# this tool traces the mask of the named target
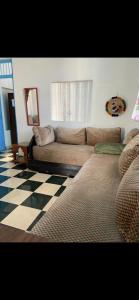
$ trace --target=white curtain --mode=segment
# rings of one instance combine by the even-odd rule
[[[72,121],[83,122],[87,121],[90,117],[91,106],[92,102],[92,85],[93,81],[89,80],[90,81],[80,81],[62,82],[52,83],[52,120],[59,121]]]

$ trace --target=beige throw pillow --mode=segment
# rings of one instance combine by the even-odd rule
[[[116,209],[117,217],[116,215],[117,223],[118,227],[125,240],[129,242],[139,242],[139,154],[134,161],[132,163],[122,179],[117,192],[116,199]]]
[[[129,167],[132,162],[139,154],[139,135],[136,135],[125,147],[122,152],[119,159],[119,171],[121,176],[123,176]]]
[[[121,141],[121,129],[120,127],[114,128],[100,128],[88,127],[86,128],[87,140],[87,144],[93,146],[98,143],[120,143]]]
[[[56,142],[65,144],[82,145],[86,143],[85,138],[85,128],[76,128],[74,129],[70,128],[58,127],[55,129],[56,141]]]
[[[47,127],[33,127],[33,129],[32,129],[35,136],[36,143],[38,146],[42,146],[46,145],[55,141],[55,138],[54,131],[53,127],[48,125]]]
[[[128,144],[134,136],[138,135],[139,133],[139,129],[135,128],[131,130],[130,130],[128,134],[126,135],[124,140],[123,143],[124,144]]]

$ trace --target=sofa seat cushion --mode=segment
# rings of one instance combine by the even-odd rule
[[[56,129],[55,127],[56,142],[60,143],[78,145],[82,145],[86,144],[86,141],[85,128],[69,128],[61,127],[57,127]]]
[[[94,147],[86,145],[78,145],[62,144],[55,142],[48,145],[42,147],[36,146],[33,147],[33,157],[35,160],[39,160],[44,161],[56,163],[61,163],[74,165],[81,166],[90,158],[91,154],[94,153]]]
[[[32,229],[32,233],[45,237],[49,242],[119,242],[123,241],[116,225],[115,210],[115,200],[116,192],[120,182],[118,171],[118,155],[103,155],[93,154],[90,158],[84,165],[69,185],[62,194],[57,201],[56,200],[46,213],[37,223]]]

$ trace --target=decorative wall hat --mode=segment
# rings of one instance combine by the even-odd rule
[[[116,96],[114,97],[113,97],[109,100],[106,102],[106,109],[107,113],[113,117],[117,117],[123,113],[126,109],[126,104],[125,100],[120,97]]]

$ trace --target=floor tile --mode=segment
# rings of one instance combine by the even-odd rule
[[[0,158],[1,156],[6,157],[10,157],[8,156],[13,157],[13,153],[5,152],[0,152]]]
[[[42,173],[29,169],[26,164],[14,163],[12,153],[7,151],[0,154],[0,222],[7,225],[27,231],[30,231],[33,227],[39,220],[52,206],[58,198],[68,185],[72,182],[72,178],[62,175],[52,174],[48,174]]]
[[[35,191],[42,183],[41,182],[31,181],[32,180],[28,180],[26,181],[21,185],[17,188],[19,189],[31,191],[33,192],[33,191],[37,192]],[[24,179],[20,179],[18,180],[22,180]]]
[[[60,196],[62,192],[63,194],[63,190],[64,191],[66,187],[65,186],[61,186],[57,192],[56,192],[55,196]]]
[[[22,204],[24,206],[26,206],[42,210],[47,203],[48,203],[51,198],[52,197],[47,195],[36,193],[31,193],[33,194],[29,196]]]
[[[42,184],[38,189],[37,188],[35,192],[38,193],[46,194],[47,195],[54,196],[55,194],[58,190],[60,186],[55,184],[47,183],[42,183]]]
[[[67,186],[71,184],[72,180],[72,178],[67,178],[63,184],[63,186]]]
[[[7,168],[0,167],[0,173],[4,172],[6,169]]]
[[[3,163],[2,167],[5,168],[10,169],[8,168],[12,168],[16,166],[16,164],[11,162],[5,163],[3,161]]]
[[[4,197],[6,195],[13,190],[12,188],[4,187],[5,186],[0,186],[0,198]]]
[[[49,209],[54,203],[58,198],[59,197],[53,196],[49,202],[47,203],[43,209],[43,211],[48,211]]]
[[[13,204],[2,202],[4,201],[0,201],[0,222],[14,210],[17,206]]]
[[[3,162],[1,161],[5,162],[8,162],[13,161],[13,157],[8,156],[1,158],[0,156],[0,161]]]
[[[0,166],[4,167],[3,166],[4,164],[5,163],[0,161]]]
[[[26,164],[16,164],[13,168],[13,169],[17,169],[22,170],[26,169]]]
[[[66,177],[58,176],[51,176],[47,181],[47,183],[58,184],[58,185],[62,185],[66,179]]]
[[[26,191],[18,189],[14,189],[2,198],[1,199],[2,201],[15,204],[19,205],[33,193],[29,191]]]
[[[37,172],[28,168],[26,168],[25,171],[32,172],[34,172],[34,174],[37,173]]]
[[[4,169],[4,173],[3,171],[0,175],[3,175],[12,177],[22,172],[20,171],[22,170],[10,169],[6,170],[8,169]]]
[[[45,213],[46,212],[42,211],[40,213],[33,222],[27,229],[27,231],[30,231],[40,219]]]
[[[0,154],[4,153],[4,154],[8,155],[12,153],[12,149],[10,149],[12,148],[0,151]]]
[[[25,179],[15,178],[16,177],[11,177],[11,178],[5,181],[1,184],[0,185],[3,186],[14,188],[16,188],[25,182]]]
[[[28,179],[34,175],[34,173],[33,172],[23,171],[21,172],[14,177],[19,178]]]
[[[40,212],[40,210],[28,207],[22,206],[18,206],[4,219],[3,220],[1,223],[7,225],[24,230],[27,230],[28,226],[29,227],[39,214]]]
[[[47,179],[51,177],[51,175],[42,173],[37,173],[31,177],[30,180],[41,182],[46,182]]]
[[[5,181],[11,177],[5,176],[0,174],[0,184],[4,182]]]

